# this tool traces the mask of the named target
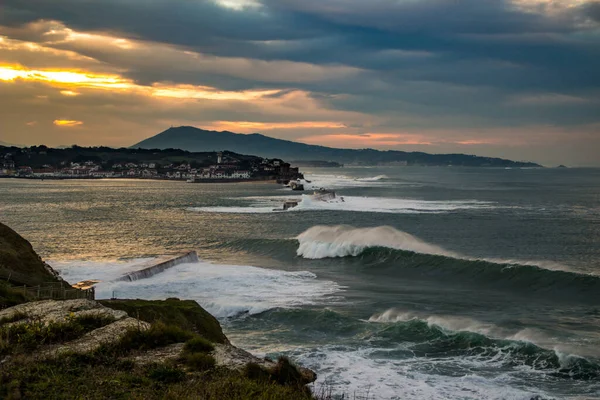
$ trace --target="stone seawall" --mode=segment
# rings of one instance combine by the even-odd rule
[[[175,266],[181,264],[198,262],[199,260],[196,251],[190,251],[185,253],[174,255],[161,257],[145,265],[140,269],[136,271],[130,272],[117,279],[119,281],[134,281],[151,277]]]

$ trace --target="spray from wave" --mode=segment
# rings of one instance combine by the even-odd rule
[[[379,176],[364,178],[357,178],[356,181],[363,182],[369,182],[378,181],[382,180],[389,179],[387,175],[377,175]]]
[[[389,226],[385,226],[370,228],[356,228],[345,225],[337,226],[314,226],[298,236],[299,246],[296,254],[304,258],[315,259],[354,256],[358,256],[368,248],[377,247],[383,247],[420,253],[453,257],[458,257],[458,254],[446,250],[438,246],[430,244],[406,233]]]
[[[248,266],[217,264],[203,261],[178,265],[157,275],[145,279],[130,282],[116,280],[125,273],[137,269],[140,259],[125,262],[115,261],[94,262],[88,261],[51,262],[52,266],[60,270],[63,277],[75,282],[87,279],[97,279],[101,281],[96,287],[96,297],[101,299],[115,296],[121,298],[136,298],[152,300],[176,297],[195,300],[212,314],[221,319],[244,314],[257,314],[273,308],[292,308],[324,301],[335,301],[336,297],[343,288],[333,281],[319,280],[315,274],[307,271],[287,271]]]

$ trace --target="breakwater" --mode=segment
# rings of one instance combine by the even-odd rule
[[[135,271],[130,272],[117,279],[119,281],[134,281],[151,277],[175,266],[181,264],[198,262],[199,260],[196,251],[188,251],[188,252],[172,255],[163,256],[148,263],[141,265],[141,268]]]

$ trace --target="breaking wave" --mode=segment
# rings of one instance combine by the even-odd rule
[[[358,268],[367,268],[369,273],[378,274],[395,275],[405,278],[421,278],[451,281],[463,284],[470,283],[490,287],[517,291],[528,294],[535,293],[539,294],[546,293],[557,299],[583,301],[597,304],[600,299],[600,276],[574,272],[567,266],[552,262],[487,259],[479,259],[465,256],[426,242],[411,235],[388,226],[372,228],[355,228],[348,226],[315,226],[305,231],[297,237],[298,242],[297,255],[309,259],[318,259],[344,257],[356,258]]]
[[[291,346],[284,350],[304,365],[318,371],[317,387],[325,382],[333,382],[340,392],[363,393],[370,389],[380,398],[434,399],[443,398],[486,399],[509,398],[513,399],[548,398],[554,398],[527,384],[533,381],[552,382],[569,390],[567,384],[576,385],[580,382],[594,382],[600,378],[600,360],[593,354],[573,352],[551,343],[549,338],[542,333],[529,329],[522,329],[522,338],[515,338],[518,332],[492,324],[461,317],[441,315],[418,315],[393,309],[372,316],[367,320],[356,319],[349,315],[328,309],[303,309],[275,309],[253,316],[245,321],[251,331],[267,322],[279,326],[284,326],[310,345],[303,348]],[[321,338],[331,336],[343,339],[343,344],[329,344]],[[496,379],[500,374],[505,378],[500,381]]]
[[[344,225],[336,226],[314,226],[298,236],[299,246],[296,254],[304,258],[315,259],[337,257],[358,256],[368,248],[379,247],[410,251],[420,253],[456,257],[457,254],[447,251],[442,248],[423,241],[405,232],[400,231],[390,226],[386,226],[371,228],[356,228]]]
[[[387,175],[377,175],[379,176],[364,178],[359,178],[355,179],[358,181],[365,182],[379,181],[382,180],[389,179]]]

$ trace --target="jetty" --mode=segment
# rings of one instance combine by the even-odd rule
[[[194,263],[199,261],[196,251],[186,251],[188,252],[170,255],[165,255],[146,263],[140,265],[140,269],[130,272],[117,279],[117,281],[135,281],[151,277],[175,266],[186,263]]]

